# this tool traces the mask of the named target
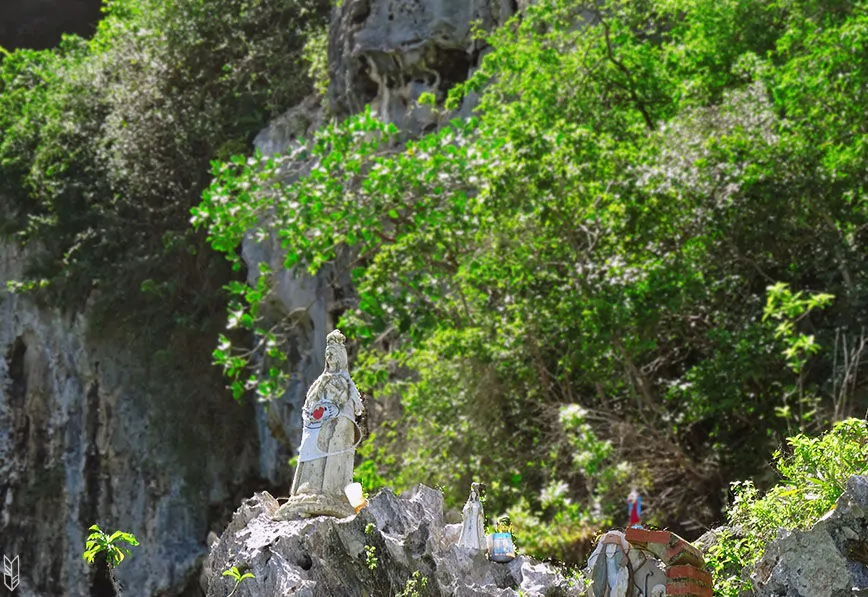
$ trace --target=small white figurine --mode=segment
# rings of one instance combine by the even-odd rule
[[[486,544],[484,530],[484,517],[483,506],[481,500],[481,484],[473,482],[471,486],[471,490],[470,495],[462,510],[463,516],[463,524],[459,541],[459,546],[471,549],[482,550],[486,548]]]
[[[630,546],[622,532],[618,531],[610,531],[603,536],[588,560],[588,567],[591,573],[592,583],[590,594],[596,597],[625,597],[630,586],[630,562],[628,557]]]

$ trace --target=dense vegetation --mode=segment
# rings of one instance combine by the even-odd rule
[[[220,289],[229,280],[229,268],[189,226],[189,208],[197,203],[209,181],[209,162],[249,150],[254,135],[274,116],[300,100],[312,87],[302,55],[307,36],[324,28],[331,8],[328,0],[108,0],[96,35],[89,41],[68,35],[56,50],[7,52],[0,66],[0,209],[3,213],[0,232],[28,247],[28,274],[14,290],[34,290],[51,303],[79,309],[87,300],[113,324],[126,321],[128,331],[152,334],[148,346],[165,345],[168,336],[215,328],[225,307],[225,296]]]
[[[652,523],[689,532],[717,520],[731,480],[753,477],[768,487],[767,456],[797,432],[817,433],[836,420],[865,412],[864,373],[866,278],[866,138],[868,13],[864,4],[839,1],[677,0],[607,1],[590,11],[569,0],[542,0],[488,40],[493,49],[471,81],[437,109],[451,109],[466,89],[482,90],[475,119],[451,124],[403,147],[395,144],[395,130],[366,113],[322,130],[312,142],[279,159],[240,156],[215,168],[216,177],[193,221],[207,226],[212,244],[232,258],[243,233],[269,217],[263,233],[278,230],[287,249],[285,265],[313,271],[350,252],[359,305],[341,324],[362,345],[354,373],[363,391],[400,396],[405,416],[379,429],[365,447],[364,481],[402,487],[421,480],[442,485],[453,503],[461,503],[472,478],[487,481],[489,512],[511,510],[530,548],[566,559],[578,559],[589,529],[623,519],[623,500],[632,485],[646,494]],[[231,322],[267,334],[257,306],[268,291],[266,283],[251,291],[236,285]],[[258,384],[265,397],[277,388],[248,373],[227,340],[215,354],[240,391]],[[280,358],[280,342],[266,343],[271,358]]]
[[[315,271],[337,259],[352,269],[358,303],[340,324],[359,349],[353,374],[363,392],[400,398],[404,416],[377,429],[364,446],[359,475],[369,489],[386,483],[400,489],[418,481],[441,485],[452,504],[461,504],[472,479],[488,483],[488,514],[510,512],[521,548],[570,561],[580,560],[586,541],[599,526],[624,522],[623,500],[631,486],[645,494],[650,522],[689,533],[719,519],[731,480],[753,479],[763,489],[776,478],[765,462],[779,448],[786,483],[806,490],[812,468],[803,465],[846,434],[854,450],[865,449],[865,425],[851,422],[823,440],[808,439],[834,422],[865,413],[866,288],[868,77],[868,5],[840,0],[605,0],[592,10],[568,0],[541,0],[487,40],[492,49],[478,72],[447,99],[424,96],[438,110],[452,110],[467,90],[482,92],[473,120],[453,122],[410,144],[397,143],[398,131],[366,112],[326,127],[309,143],[275,159],[249,155],[252,137],[272,117],[322,85],[326,0],[113,0],[93,40],[66,38],[58,50],[5,54],[0,70],[0,232],[27,246],[28,275],[14,288],[75,309],[85,303],[165,343],[166,336],[213,329],[227,300],[219,289],[231,279],[222,252],[237,264],[241,235],[264,224],[284,239],[287,266]],[[215,354],[239,396],[254,388],[264,400],[280,392],[282,345],[259,311],[270,281],[266,274],[255,289],[231,282],[230,328],[246,328],[264,337],[266,372],[247,370],[249,350],[223,337]],[[744,484],[730,518],[765,539],[774,524],[804,525],[809,511],[776,510],[781,492],[762,499]],[[751,558],[756,545],[735,536],[715,561],[720,581]],[[815,505],[825,507],[841,491],[838,480]],[[303,57],[305,45],[316,50],[310,70]]]
[[[761,497],[754,484],[749,481],[734,484],[735,498],[727,513],[729,525],[720,529],[709,551],[707,559],[714,575],[715,594],[730,597],[736,597],[749,586],[745,568],[757,562],[762,555],[766,544],[774,539],[781,528],[804,529],[809,527],[835,506],[836,501],[844,491],[851,475],[868,474],[868,422],[863,419],[849,419],[835,424],[831,431],[816,439],[800,435],[788,439],[788,456],[779,451],[775,454],[777,471],[781,481]]]

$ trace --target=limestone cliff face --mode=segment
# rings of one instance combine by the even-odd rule
[[[343,115],[359,112],[369,103],[384,121],[395,123],[402,130],[418,134],[437,124],[431,121],[427,109],[414,106],[420,95],[429,92],[442,102],[451,87],[466,80],[479,61],[485,48],[483,42],[472,38],[472,24],[477,23],[487,31],[503,24],[517,9],[515,0],[346,0],[332,23],[329,42],[330,101],[333,113]]]
[[[127,595],[180,594],[193,582],[209,530],[223,524],[239,496],[249,491],[250,479],[255,477],[257,443],[252,432],[253,409],[234,405],[222,392],[209,400],[185,394],[176,380],[185,368],[160,367],[140,360],[121,338],[110,339],[89,328],[86,314],[67,315],[40,307],[27,298],[4,293],[0,301],[0,549],[8,557],[20,556],[21,580],[19,595],[92,595],[93,572],[81,558],[88,527],[97,522],[106,530],[122,529],[134,532],[142,542],[129,564],[117,570]],[[0,247],[0,286],[20,275],[21,254],[9,245]]]

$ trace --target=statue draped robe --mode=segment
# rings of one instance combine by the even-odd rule
[[[352,480],[355,449],[358,434],[354,416],[361,411],[360,394],[346,372],[340,371],[335,373],[323,373],[313,384],[308,392],[302,414],[304,429],[298,464],[294,478],[291,495],[306,494],[323,494],[345,500],[344,489]]]
[[[327,515],[341,517],[353,515],[355,511],[345,493],[346,486],[352,483],[355,449],[362,437],[354,418],[362,412],[361,396],[348,374],[347,353],[344,345],[345,337],[336,329],[327,336],[324,371],[313,383],[307,393],[302,411],[303,427],[302,439],[298,454],[298,462],[293,481],[290,498],[275,514],[276,519],[290,520],[300,517]]]

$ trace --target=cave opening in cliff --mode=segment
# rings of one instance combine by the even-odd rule
[[[465,51],[461,49],[439,49],[436,59],[436,63],[430,66],[440,74],[440,91],[445,94],[448,94],[449,90],[457,84],[462,83],[468,79],[471,66],[471,56]]]

